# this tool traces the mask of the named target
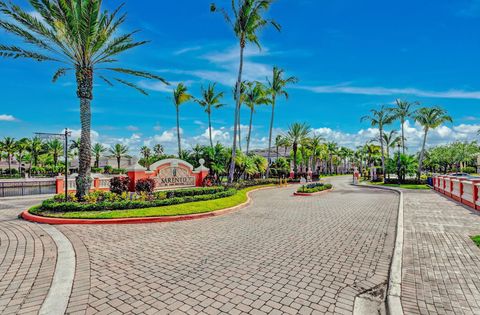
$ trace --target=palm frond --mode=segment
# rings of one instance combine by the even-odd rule
[[[59,78],[64,76],[68,70],[71,70],[71,68],[61,68],[57,70],[52,79],[52,82],[55,83]]]
[[[119,78],[115,78],[115,80],[122,84],[132,88],[136,90],[144,95],[148,95],[148,94],[145,90],[141,88],[137,85],[133,83],[129,82]]]
[[[60,62],[60,60],[43,54],[31,51],[26,50],[16,46],[12,46],[0,45],[0,56],[3,57],[8,57],[16,59],[17,58],[28,58],[33,59],[39,61],[55,61]]]
[[[144,78],[158,80],[162,82],[167,85],[170,85],[165,79],[161,77],[151,73],[147,72],[134,70],[122,68],[105,68],[108,70],[116,72]]]

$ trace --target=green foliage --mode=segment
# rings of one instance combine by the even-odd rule
[[[302,193],[313,193],[320,192],[322,191],[331,189],[333,186],[330,184],[317,183],[313,183],[311,184],[303,185],[299,188],[298,188],[297,192]]]
[[[461,167],[461,172],[465,173],[472,174],[476,173],[477,171],[475,167],[463,167],[462,169]]]
[[[110,180],[110,191],[116,194],[121,194],[125,192],[128,192],[129,189],[130,179],[129,177],[115,177]]]
[[[479,247],[480,247],[480,235],[475,236],[471,237],[475,244]]]
[[[184,197],[189,196],[196,196],[203,195],[214,194],[222,192],[226,190],[226,188],[222,186],[218,186],[220,187],[208,187],[198,188],[184,189],[174,190],[163,192],[164,191],[155,193],[158,194],[166,194],[166,198]]]
[[[137,193],[141,193],[143,192],[148,194],[152,194],[154,192],[155,186],[155,180],[152,178],[144,178],[146,179],[141,179],[136,182],[135,185],[135,190]]]

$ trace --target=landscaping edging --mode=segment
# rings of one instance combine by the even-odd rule
[[[251,199],[250,194],[257,191],[276,188],[276,186],[271,187],[263,187],[251,190],[247,192],[247,201],[236,206],[211,212],[183,215],[172,216],[154,217],[123,218],[115,219],[71,219],[48,217],[40,216],[32,214],[27,210],[24,211],[19,215],[25,220],[33,222],[54,225],[69,225],[73,224],[80,225],[90,225],[95,224],[99,225],[114,224],[137,224],[150,223],[171,222],[191,220],[212,217],[223,215],[243,208],[247,206],[251,203]]]
[[[399,205],[397,217],[397,224],[395,242],[392,260],[390,268],[386,300],[387,314],[394,315],[404,315],[401,299],[402,268],[403,255],[404,227],[403,223],[404,219],[404,202],[403,191],[399,189],[388,187],[380,187],[364,184],[354,185],[358,187],[363,187],[371,189],[377,189],[389,191],[399,194]]]
[[[333,190],[333,188],[329,188],[331,189],[328,189],[321,191],[313,193],[304,193],[294,192],[293,195],[296,196],[314,196],[329,192]]]

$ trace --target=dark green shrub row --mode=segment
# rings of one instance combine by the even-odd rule
[[[411,179],[405,179],[401,181],[401,184],[413,185],[426,184],[427,184],[427,180],[425,179],[418,180],[413,178]],[[390,178],[391,179],[386,178],[384,182],[386,184],[398,184],[398,179]]]
[[[319,192],[330,189],[333,187],[331,184],[324,184],[318,183],[316,184],[311,184],[300,187],[297,192],[302,193],[312,193]]]
[[[241,180],[237,182],[231,184],[227,184],[226,187],[238,189],[238,190],[254,186],[263,185],[275,184],[279,184],[279,179],[271,178],[269,179],[259,179],[245,180]]]
[[[228,189],[212,194],[207,194],[191,196],[177,197],[162,200],[142,201],[134,200],[110,202],[106,201],[96,203],[60,202],[56,202],[52,199],[44,201],[41,207],[41,211],[60,212],[70,212],[93,211],[120,210],[136,209],[165,206],[193,202],[212,200],[233,196],[237,191],[234,189]]]
[[[160,192],[161,193],[166,193],[166,198],[183,197],[190,196],[194,196],[205,195],[214,194],[222,192],[226,190],[226,188],[221,186],[218,186],[214,187],[205,187],[199,188],[183,189],[175,190]]]

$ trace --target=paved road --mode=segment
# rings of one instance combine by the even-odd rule
[[[374,287],[381,287],[386,283],[394,241],[398,200],[397,194],[349,186],[345,178],[331,179],[336,188],[333,192],[310,198],[292,196],[293,187],[254,192],[252,205],[235,213],[208,219],[171,223],[106,226],[62,226],[57,228],[66,235],[74,246],[76,257],[75,281],[67,310],[68,314],[111,314],[130,313],[160,314],[164,313],[193,314],[245,313],[256,314],[323,314],[327,313],[352,314],[355,296]],[[24,309],[36,312],[44,299],[51,281],[56,257],[55,245],[40,226],[14,219],[18,210],[34,202],[15,202],[16,210],[0,210],[0,271],[9,270],[0,282],[0,290],[9,290],[0,299],[0,313],[16,313]]]
[[[480,249],[474,245],[469,236],[480,234],[480,213],[450,200],[443,196],[431,191],[405,191],[404,224],[405,222],[402,291],[402,302],[405,314],[480,314]]]

